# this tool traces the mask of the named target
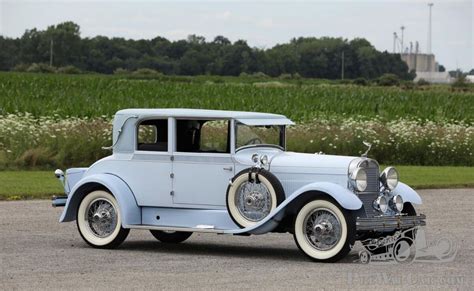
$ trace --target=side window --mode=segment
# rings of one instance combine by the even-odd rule
[[[219,153],[230,153],[229,121],[225,120],[177,120],[176,136],[177,138],[177,152],[196,152]]]
[[[155,125],[150,125],[140,124],[139,128],[138,129],[138,144],[152,144],[156,143],[157,139],[157,129]]]
[[[137,131],[137,150],[146,151],[161,151],[166,152],[168,149],[168,121],[165,119],[161,119],[159,120],[147,120],[139,124]]]
[[[228,137],[228,121],[207,121],[202,125],[201,132],[201,151],[208,152],[215,152],[228,153]]]

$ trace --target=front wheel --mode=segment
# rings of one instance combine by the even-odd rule
[[[309,202],[300,209],[296,217],[294,227],[294,238],[299,249],[312,259],[316,261],[327,262],[334,262],[346,256],[349,252],[355,240],[355,222],[351,213],[341,208],[333,202],[325,199],[317,199]]]
[[[76,219],[79,232],[83,239],[90,245],[97,248],[114,248],[120,245],[125,240],[129,233],[129,229],[122,228],[121,223],[121,215],[119,206],[114,196],[105,191],[99,190],[88,194],[82,199],[77,212],[77,219]]]
[[[180,243],[188,239],[192,234],[192,232],[169,231],[152,230],[150,230],[151,233],[155,238],[161,242],[166,243]]]

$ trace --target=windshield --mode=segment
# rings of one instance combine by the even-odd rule
[[[265,126],[251,126],[245,125],[241,123],[237,123],[236,128],[236,150],[243,147],[258,146],[272,146],[284,149],[285,146],[284,141],[285,141],[284,134],[284,126],[271,125]]]

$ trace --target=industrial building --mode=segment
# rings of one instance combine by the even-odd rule
[[[453,82],[453,79],[448,72],[439,72],[439,66],[431,49],[432,27],[431,29],[433,3],[428,3],[429,11],[428,36],[427,47],[427,53],[422,53],[420,52],[418,40],[413,48],[413,42],[410,42],[410,48],[404,46],[404,34],[405,26],[401,26],[401,39],[394,31],[393,48],[393,52],[397,54],[397,48],[401,58],[408,66],[410,72],[415,70],[416,74],[416,77],[414,81],[416,82],[422,79],[431,83],[449,83]]]
[[[409,71],[415,70],[417,72],[436,72],[439,70],[438,65],[435,60],[435,54],[412,53],[405,53],[401,55],[402,60],[408,65]]]

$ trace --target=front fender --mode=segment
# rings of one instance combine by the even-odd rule
[[[229,233],[238,234],[243,233],[262,234],[273,230],[278,224],[284,216],[285,210],[290,203],[294,201],[303,194],[310,192],[321,192],[327,194],[339,203],[343,208],[351,210],[359,210],[362,206],[362,202],[355,194],[346,188],[336,184],[327,182],[317,182],[308,184],[300,188],[294,192],[288,197],[264,219],[257,224],[246,228],[233,231]]]
[[[402,198],[404,202],[409,202],[413,204],[422,204],[422,200],[418,193],[406,184],[399,182],[397,186],[393,191],[394,196],[395,195],[400,195]]]
[[[121,179],[119,177],[112,174],[102,173],[104,174],[96,174],[85,177],[75,184],[69,195],[63,212],[60,219],[60,222],[64,222],[75,221],[77,214],[77,210],[83,197],[92,191],[101,188],[106,188],[117,200],[121,214],[122,226],[126,225],[141,224],[141,211],[136,201],[134,194],[126,183]]]
[[[322,192],[327,194],[337,201],[343,208],[351,210],[357,210],[362,207],[362,203],[360,199],[351,191],[346,188],[334,183],[326,182],[317,182],[308,184],[300,188],[291,194],[286,200],[292,200],[304,193],[311,191],[315,191]]]

